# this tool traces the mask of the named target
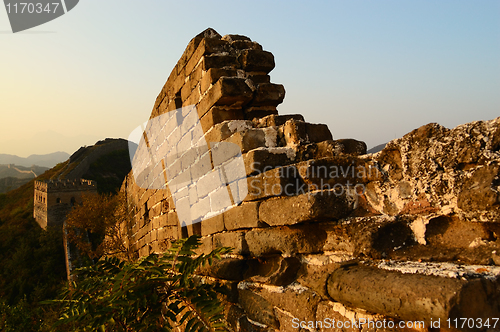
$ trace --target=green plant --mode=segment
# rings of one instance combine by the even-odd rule
[[[26,300],[22,299],[18,304],[14,305],[9,305],[3,302],[0,302],[0,331],[10,332],[11,331],[13,332],[21,330],[26,331],[38,330],[36,319],[33,319],[31,310],[30,310]]]
[[[20,331],[33,332],[43,332],[50,331],[51,327],[58,317],[58,308],[56,306],[52,307],[45,307],[29,304],[26,299],[22,299],[16,305],[10,305],[0,300],[0,331],[5,332],[16,332]]]
[[[122,257],[131,258],[131,253],[127,246],[124,245],[124,235],[121,225],[128,222],[129,213],[126,204],[126,196],[122,193],[113,196],[108,194],[82,194],[82,204],[74,206],[66,217],[66,223],[69,241],[77,247],[79,252],[80,258],[98,259],[104,255],[111,256],[121,255]]]
[[[136,262],[126,262],[114,257],[103,258],[94,265],[78,269],[73,283],[61,295],[60,299],[50,303],[58,302],[62,304],[62,314],[55,326],[74,331],[170,331],[181,324],[184,331],[224,331],[225,326],[222,313],[222,306],[216,297],[220,289],[215,285],[196,282],[193,276],[196,270],[206,264],[211,264],[214,258],[220,259],[220,255],[230,252],[230,248],[217,248],[209,254],[194,255],[194,251],[200,244],[199,237],[194,236],[173,242],[171,248],[164,255],[152,254]]]

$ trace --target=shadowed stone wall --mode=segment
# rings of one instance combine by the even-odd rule
[[[132,173],[123,181],[122,190],[126,192],[132,219],[130,223],[122,225],[128,236],[126,240],[138,257],[165,250],[170,240],[197,234],[202,236],[202,253],[221,246],[234,247],[234,252],[212,267],[199,271],[200,278],[207,282],[220,282],[228,286],[230,293],[225,299],[228,323],[233,331],[328,331],[344,329],[327,327],[334,320],[349,324],[345,331],[393,331],[390,324],[419,321],[426,326],[397,329],[404,331],[428,331],[433,322],[440,321],[441,328],[448,327],[446,319],[465,318],[483,319],[500,317],[498,278],[500,274],[499,207],[500,118],[466,124],[450,130],[436,124],[429,124],[390,142],[380,153],[367,155],[365,143],[352,139],[334,140],[326,125],[306,123],[302,115],[278,115],[275,107],[283,101],[285,91],[283,85],[271,83],[268,73],[274,68],[274,57],[257,43],[244,36],[232,35],[221,36],[211,28],[191,40],[155,102],[151,119],[184,106],[195,105],[207,142],[231,142],[241,149],[247,177],[248,194],[241,204],[211,218],[206,214],[201,222],[182,227],[169,189],[143,189],[136,184]],[[379,321],[379,325],[358,324]]]

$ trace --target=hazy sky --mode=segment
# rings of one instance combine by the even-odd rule
[[[270,73],[272,82],[285,84],[286,99],[278,109],[281,114],[302,113],[308,122],[327,123],[335,138],[353,138],[364,140],[369,147],[392,140],[428,122],[437,122],[447,127],[477,120],[487,120],[500,116],[500,1],[419,0],[369,1],[180,1],[82,0],[74,9],[58,19],[26,31],[12,34],[4,7],[0,9],[0,152],[23,156],[59,151],[74,152],[80,145],[88,145],[106,137],[127,137],[134,128],[149,118],[156,97],[190,39],[210,26],[222,34],[243,34],[258,42],[275,56],[276,68]]]

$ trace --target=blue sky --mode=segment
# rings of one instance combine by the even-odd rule
[[[286,91],[285,102],[277,108],[281,114],[302,113],[308,122],[327,123],[335,138],[353,138],[364,140],[369,147],[391,140],[429,122],[436,122],[449,127],[476,120],[487,120],[500,116],[500,1],[429,1],[417,0],[395,1],[177,1],[85,0],[61,18],[23,32],[12,34],[5,10],[0,7],[0,153],[10,153],[22,156],[60,151],[71,153],[82,145],[89,145],[105,137],[126,137],[137,126],[148,118],[157,95],[190,39],[210,26],[222,34],[243,34],[258,42],[275,55],[276,67],[270,74],[272,82],[284,84]]]

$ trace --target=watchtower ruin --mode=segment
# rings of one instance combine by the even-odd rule
[[[53,225],[62,225],[65,219],[66,215],[73,205],[82,203],[82,195],[85,193],[97,193],[97,186],[95,181],[82,179],[66,179],[68,180],[46,181],[35,181],[34,188],[34,218],[43,229]]]

